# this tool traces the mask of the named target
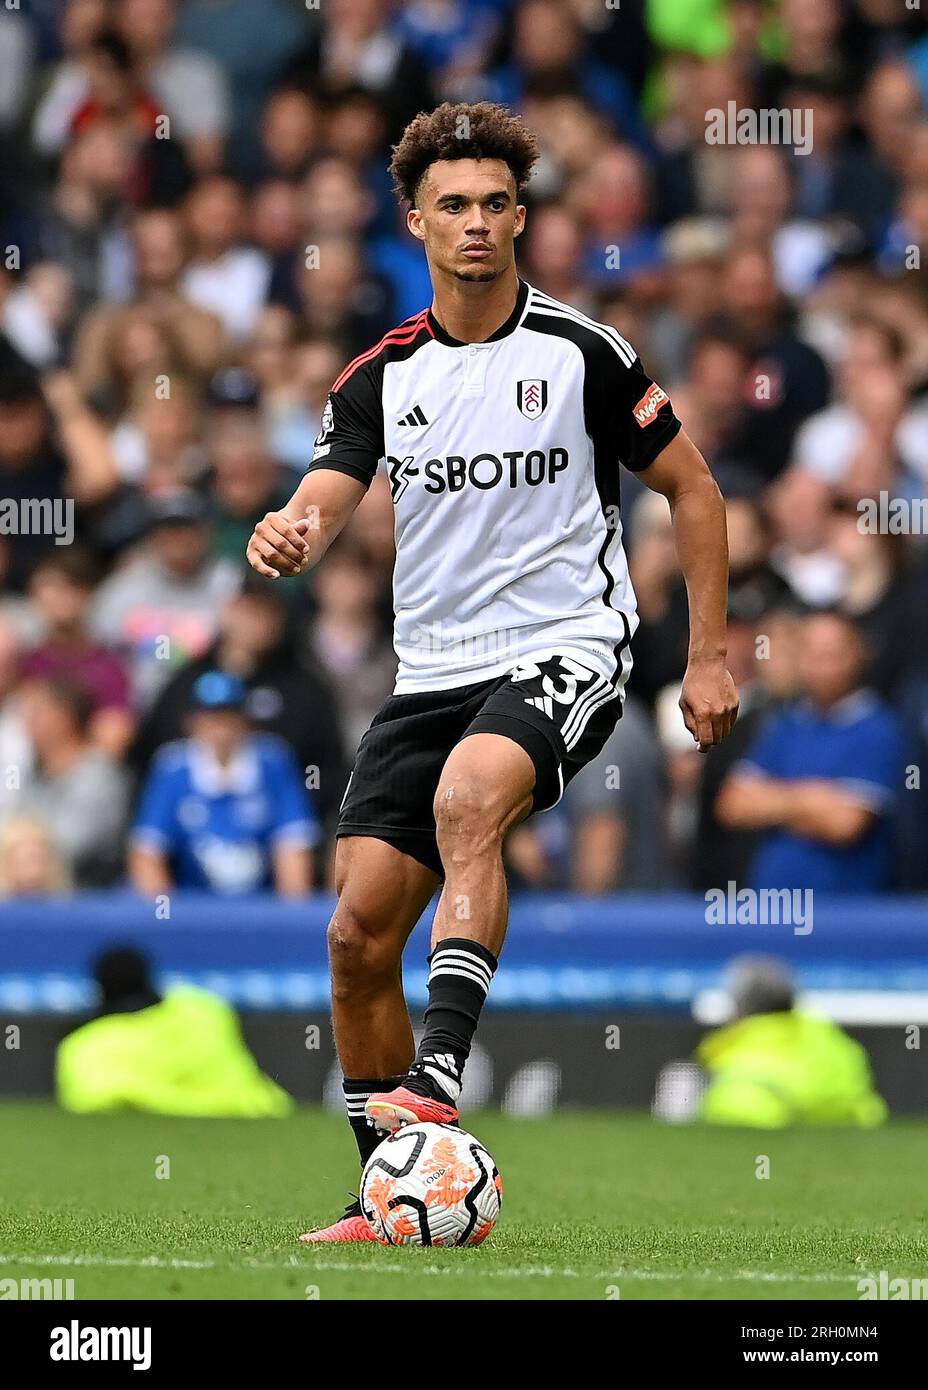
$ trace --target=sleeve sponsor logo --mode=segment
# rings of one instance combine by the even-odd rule
[[[312,461],[317,461],[330,453],[331,443],[325,442],[334,429],[334,415],[331,393],[327,399],[321,418],[319,433],[316,438]]]
[[[654,420],[658,412],[663,405],[669,402],[669,398],[662,388],[656,383],[652,383],[644,395],[634,408],[633,414],[640,428],[644,428]]]

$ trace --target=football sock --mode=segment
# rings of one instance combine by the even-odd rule
[[[383,1139],[383,1135],[379,1133],[365,1115],[364,1107],[367,1100],[373,1093],[393,1090],[405,1080],[400,1076],[366,1079],[343,1079],[343,1089],[348,1117],[358,1148],[362,1168]]]
[[[456,1102],[460,1094],[463,1070],[486,996],[497,965],[497,958],[480,943],[465,938],[449,938],[439,942],[429,959],[430,971],[428,983],[429,1003],[425,1013],[425,1032],[417,1048],[416,1060],[405,1083],[414,1092],[452,1103]]]

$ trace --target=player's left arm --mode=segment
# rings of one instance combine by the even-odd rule
[[[717,484],[700,452],[681,429],[651,463],[637,474],[648,487],[666,496],[671,509],[677,553],[686,583],[689,607],[689,650],[680,703],[686,725],[701,751],[721,741],[731,730],[737,717],[739,703],[736,688],[727,667],[727,628],[728,550],[725,505]]]

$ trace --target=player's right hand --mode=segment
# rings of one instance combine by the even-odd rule
[[[309,567],[310,547],[305,537],[310,525],[308,518],[292,520],[281,512],[268,512],[257,525],[248,543],[246,554],[249,564],[260,574],[272,579],[284,576],[297,576]]]

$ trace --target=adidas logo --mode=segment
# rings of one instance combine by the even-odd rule
[[[551,697],[545,696],[537,697],[525,697],[524,702],[529,705],[534,707],[545,713],[548,717],[553,719],[553,701]]]
[[[400,426],[423,426],[429,423],[423,412],[421,406],[417,405],[409,413],[396,423]]]

